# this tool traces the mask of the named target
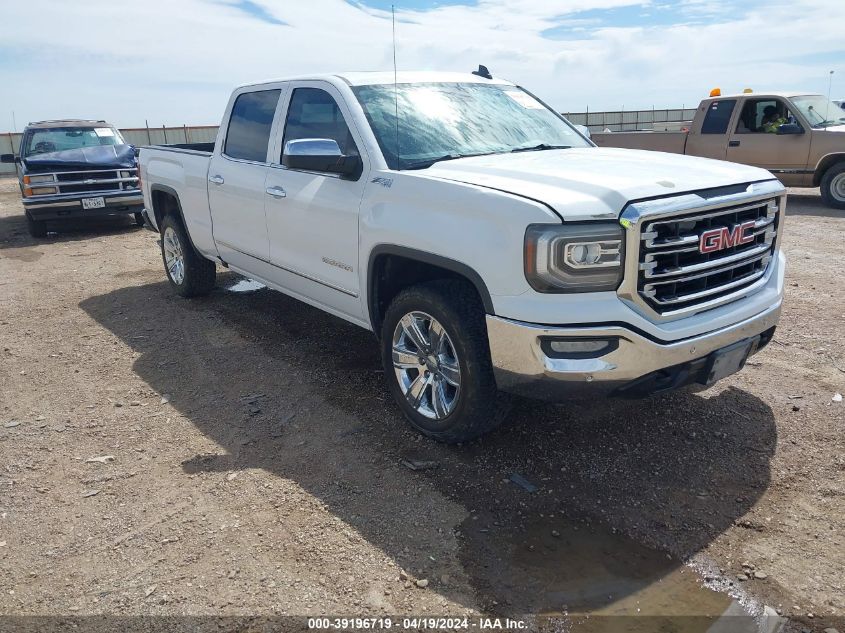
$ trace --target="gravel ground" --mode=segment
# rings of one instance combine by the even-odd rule
[[[845,392],[845,282],[843,278],[845,215],[825,208],[815,192],[792,192],[784,241],[789,260],[785,311],[775,339],[744,371],[697,395],[684,392],[636,401],[602,401],[556,406],[520,401],[505,428],[472,445],[451,448],[424,440],[408,428],[386,392],[373,335],[270,290],[232,291],[240,278],[220,269],[218,289],[207,298],[189,301],[175,297],[166,284],[155,235],[122,222],[81,227],[37,242],[28,237],[14,180],[0,182],[0,615],[232,615],[622,613],[661,616],[674,612],[718,615],[733,595],[751,612],[767,604],[788,617],[791,630],[845,627],[845,407],[833,394]],[[538,488],[531,493],[510,479],[515,473]],[[434,462],[421,471],[408,468],[408,460]]]

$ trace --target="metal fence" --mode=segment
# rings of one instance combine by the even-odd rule
[[[600,132],[604,130],[619,131],[678,129],[683,123],[693,119],[696,109],[664,109],[563,113],[574,124],[586,125],[593,132]],[[215,142],[218,126],[184,126],[180,127],[136,128],[126,128],[120,130],[128,143],[138,146],[159,144]],[[19,149],[21,134],[8,132],[0,134],[0,153],[17,153]],[[15,166],[11,164],[0,164],[0,174],[15,174]]]
[[[126,128],[120,130],[126,142],[138,146],[157,144],[194,143],[215,142],[218,126],[182,126],[180,127],[137,128]],[[18,133],[7,132],[0,134],[0,154],[7,153],[18,153],[22,134]],[[15,165],[0,163],[0,174],[15,174]]]
[[[660,109],[621,111],[612,111],[564,113],[565,117],[574,124],[585,125],[593,132],[600,132],[608,129],[615,132],[622,131],[653,130],[679,129],[683,123],[691,121],[695,115],[696,109],[680,108],[682,109]]]

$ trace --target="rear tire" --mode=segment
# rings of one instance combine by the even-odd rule
[[[171,215],[167,215],[161,223],[161,250],[166,273],[169,281],[174,290],[180,295],[186,298],[205,295],[209,293],[215,285],[216,271],[216,264],[200,255],[193,247],[180,220]]]
[[[825,173],[821,181],[820,186],[821,194],[824,201],[828,206],[839,209],[845,209],[845,162],[840,162],[829,168]]]
[[[474,289],[469,283],[459,280],[440,280],[413,286],[402,291],[391,303],[385,315],[381,339],[384,370],[390,392],[413,427],[428,437],[448,443],[456,443],[470,441],[492,430],[504,420],[509,409],[510,399],[497,390],[490,356],[483,305]]]
[[[27,212],[26,217],[28,231],[31,236],[35,238],[43,238],[47,236],[47,226],[46,221],[34,220]]]

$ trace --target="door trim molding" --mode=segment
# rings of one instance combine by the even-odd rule
[[[324,286],[347,295],[353,298],[358,298],[358,293],[339,286],[294,269],[277,264],[267,259],[245,252],[238,248],[222,240],[215,240],[219,246],[223,246],[246,256],[284,271],[295,275]]]

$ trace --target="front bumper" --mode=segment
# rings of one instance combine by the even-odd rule
[[[570,327],[559,327],[533,324],[487,315],[487,327],[495,378],[500,389],[528,397],[550,400],[558,400],[578,395],[606,395],[637,396],[652,392],[663,391],[702,381],[707,372],[707,359],[714,352],[746,339],[757,339],[753,351],[762,348],[771,338],[780,315],[782,300],[752,317],[730,326],[689,338],[670,342],[661,341],[622,325],[605,325]],[[556,338],[567,339],[611,339],[617,342],[605,355],[594,358],[551,357],[544,350],[543,340]]]
[[[80,218],[88,218],[110,216],[137,213],[143,209],[143,197],[141,191],[137,191],[93,192],[83,194],[65,194],[24,198],[22,202],[27,214],[35,220],[70,220]],[[102,197],[105,205],[103,208],[87,209],[82,208],[82,199]]]

